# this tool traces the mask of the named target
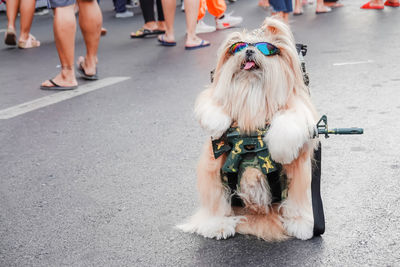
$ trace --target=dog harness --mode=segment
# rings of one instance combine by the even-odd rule
[[[227,157],[226,161],[221,170],[221,177],[223,184],[230,188],[231,192],[240,190],[240,182],[243,174],[247,168],[255,168],[260,170],[265,176],[271,190],[272,199],[272,203],[280,202],[287,198],[287,190],[288,188],[286,175],[282,171],[282,166],[272,160],[267,145],[263,140],[269,128],[269,124],[266,127],[250,134],[242,134],[238,127],[232,127],[227,130],[221,138],[212,141],[213,152],[215,159],[226,153]],[[231,202],[234,204],[237,200]]]

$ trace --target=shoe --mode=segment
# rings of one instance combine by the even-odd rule
[[[233,27],[241,23],[243,19],[244,18],[240,17],[231,16],[231,12],[230,14],[225,14],[220,18],[216,18],[216,28],[219,30],[221,30]]]
[[[36,40],[36,38],[31,34],[29,34],[28,40],[24,41],[19,40],[18,43],[18,48],[23,49],[39,47],[40,45],[40,41]]]
[[[397,3],[391,2],[388,0],[384,3],[385,6],[396,7],[400,7],[400,3],[398,1]]]
[[[40,8],[42,9],[37,9],[34,14],[34,15],[38,15],[40,16],[45,15],[49,13],[49,10],[46,8]]]
[[[45,90],[56,90],[60,91],[71,90],[75,89],[79,86],[61,86],[56,83],[51,79],[47,80],[53,85],[51,86],[46,86],[42,85],[41,84],[40,89]]]
[[[14,29],[10,28],[8,28],[5,34],[5,36],[4,40],[5,44],[11,46],[15,46],[17,44],[16,39],[16,33]]]
[[[84,59],[83,57],[79,57],[77,64],[77,70],[79,74],[80,74],[83,79],[88,80],[98,80],[99,78],[97,68],[96,66],[96,70],[95,74],[91,75],[86,74],[86,73],[83,67],[82,63],[84,63]]]
[[[364,9],[375,9],[380,10],[384,9],[384,8],[383,4],[382,6],[371,5],[371,2],[368,2],[359,8]]]
[[[160,30],[158,29],[152,30],[146,29],[142,27],[142,28],[133,33],[133,31],[130,36],[132,38],[143,38],[149,36],[156,36],[162,34],[166,33],[165,32],[164,30]]]
[[[174,41],[165,41],[164,38],[165,35],[159,35],[158,39],[157,37],[159,44],[160,42],[160,45],[169,47],[176,46],[177,43]]]
[[[182,0],[181,11],[184,12],[185,12],[184,2]]]
[[[126,10],[125,12],[116,13],[115,16],[117,18],[124,18],[133,17],[134,15],[134,13],[130,11]]]
[[[198,22],[196,26],[196,34],[201,33],[205,33],[212,32],[216,31],[216,27],[209,25],[208,25],[202,20],[198,21]]]
[[[185,49],[188,50],[193,50],[201,48],[210,46],[210,43],[208,41],[202,40],[201,39],[201,43],[199,45],[191,46],[185,46]]]
[[[330,7],[324,6],[324,10],[320,11],[317,11],[314,13],[319,14],[323,14],[331,12],[332,10]]]

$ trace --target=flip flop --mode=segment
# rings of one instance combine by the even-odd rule
[[[157,38],[161,45],[163,46],[167,46],[171,47],[172,46],[176,46],[176,42],[172,41],[174,42],[169,42],[164,40],[164,35],[161,35],[161,39],[159,38]]]
[[[332,11],[332,9],[328,7],[324,7],[327,9],[324,11],[316,11],[316,14],[323,14],[328,13]]]
[[[385,6],[396,7],[400,7],[400,2],[394,3],[387,0],[384,4]]]
[[[14,29],[8,28],[5,34],[5,38],[4,41],[6,45],[15,46],[17,44],[16,41],[16,33]]]
[[[36,38],[31,34],[29,34],[29,36],[27,40],[25,41],[18,41],[18,48],[23,49],[39,47],[40,45],[40,41],[36,40]]]
[[[52,86],[44,86],[42,85],[41,84],[40,89],[45,90],[59,90],[57,91],[71,90],[75,89],[79,86],[61,86],[57,84],[51,79],[47,80],[54,85]]]
[[[297,13],[293,12],[294,17],[295,16],[299,16],[303,14],[303,12],[298,12],[300,13],[295,12]]]
[[[80,63],[77,66],[77,70],[83,79],[88,80],[97,80],[99,79],[97,71],[97,66],[96,69],[96,73],[93,75],[87,75],[82,65],[82,62],[78,62]]]
[[[382,6],[375,6],[370,4],[372,3],[368,2],[359,8],[364,9],[373,9],[380,10],[384,9],[384,8],[383,4]]]
[[[156,29],[157,30],[151,30],[143,28],[140,29],[135,32],[135,33],[130,35],[131,38],[143,38],[147,36],[153,36],[166,33],[165,32],[165,31],[160,30]]]
[[[185,49],[188,50],[192,50],[201,48],[205,47],[210,46],[210,43],[205,43],[205,40],[202,40],[200,44],[195,46],[185,46]]]

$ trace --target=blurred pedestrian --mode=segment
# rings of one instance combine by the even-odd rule
[[[7,17],[8,21],[7,28],[5,35],[5,44],[12,46],[17,45],[17,40],[16,29],[15,24],[18,11],[20,12],[20,34],[18,40],[18,48],[30,48],[39,47],[40,43],[30,32],[33,18],[35,10],[35,0],[6,0],[6,9]]]
[[[288,23],[288,19],[289,13],[293,11],[292,1],[290,0],[269,0],[269,2],[273,9],[272,14],[273,15],[274,15],[281,18],[284,22]]]
[[[79,57],[77,69],[83,78],[89,80],[94,80],[98,79],[97,72],[97,52],[100,38],[100,34],[102,23],[102,13],[96,0],[48,0],[49,7],[53,9],[54,15],[54,19],[53,24],[55,41],[57,50],[61,64],[61,72],[55,78],[45,81],[40,88],[46,90],[68,90],[77,88],[77,82],[74,69],[74,53],[75,43],[76,21],[74,8],[76,1],[79,7],[79,23],[86,47],[86,53],[85,57]]]
[[[202,33],[215,31],[216,29],[220,30],[230,28],[235,26],[241,23],[243,19],[240,17],[233,16],[230,14],[226,14],[225,12],[227,8],[226,5],[225,0],[200,0],[200,4],[199,13],[197,19],[196,33]],[[209,13],[215,17],[216,26],[207,25],[203,20],[206,12],[206,8]]]
[[[135,32],[131,32],[131,38],[142,38],[148,36],[156,36],[165,33],[165,21],[162,6],[161,0],[156,0],[157,10],[157,22],[155,19],[154,4],[154,0],[140,0],[140,5],[145,23],[140,29]]]
[[[133,17],[134,15],[134,13],[130,11],[127,10],[127,5],[128,1],[126,0],[113,0],[114,7],[115,13],[116,11],[115,16],[117,18],[122,18]]]
[[[185,49],[189,50],[201,48],[209,46],[210,42],[203,40],[197,36],[195,32],[196,28],[198,12],[199,4],[199,0],[185,0],[184,5],[185,5],[186,27],[186,38]],[[166,26],[166,30],[165,34],[159,35],[158,40],[162,46],[174,46],[176,45],[174,29],[174,22],[176,7],[176,0],[162,0],[163,9],[164,13]]]
[[[372,0],[361,6],[361,9],[384,9],[384,6],[397,7],[399,7],[400,5],[399,0],[388,0],[384,3],[383,4],[383,0]]]

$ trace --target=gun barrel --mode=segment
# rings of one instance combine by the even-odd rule
[[[327,134],[344,135],[362,134],[363,134],[363,128],[336,128],[328,130],[324,129],[318,129],[318,133],[321,134]]]

